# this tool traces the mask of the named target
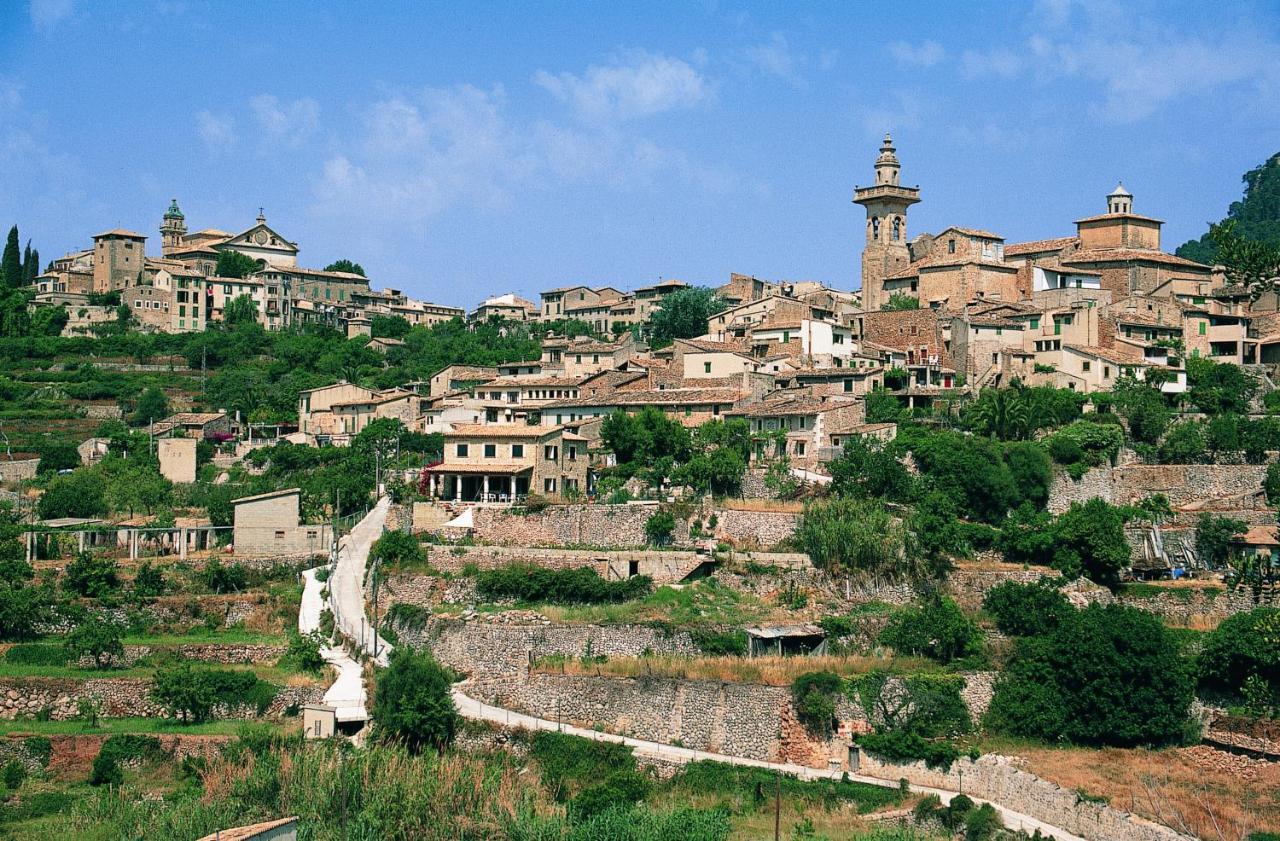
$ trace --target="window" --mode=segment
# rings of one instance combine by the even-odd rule
[[[710,374],[712,370],[712,362],[704,362],[703,368],[705,374]]]
[[[551,478],[544,479],[543,487],[544,493],[553,494],[556,492],[556,479]]]
[[[1082,371],[1087,372],[1091,371],[1091,365],[1090,361],[1082,361]]]
[[[456,453],[457,457],[461,458],[465,458],[468,456],[469,446],[466,444],[456,444]]]
[[[948,253],[954,254],[956,251],[956,243],[954,238],[948,240]]]
[[[799,428],[803,430],[806,428],[807,422],[807,418],[803,416],[799,416]]]
[[[893,221],[892,230],[892,239],[896,241],[900,240],[901,234],[901,220],[899,217],[895,217]]]
[[[806,451],[806,443],[802,441],[798,441],[795,445],[795,452],[797,456],[804,456]]]
[[[285,530],[274,530],[274,537],[277,539],[283,539],[285,536]]]
[[[595,364],[599,363],[599,354],[593,354],[592,360],[593,364]]]
[[[1198,335],[1202,336],[1206,335],[1207,329],[1207,321],[1200,321],[1198,328]]]
[[[569,461],[576,461],[576,445],[571,445],[567,447],[567,457]]]
[[[872,217],[872,235],[873,239],[878,239],[879,235],[880,223],[880,219],[877,217]]]
[[[1110,378],[1111,374],[1109,366],[1104,366],[1103,371],[1104,378]]]
[[[692,412],[692,407],[686,406],[684,410],[684,417],[690,417]]]
[[[843,381],[843,388],[844,392],[849,393],[853,392],[854,388],[854,383],[852,379],[847,379]]]
[[[544,459],[553,461],[558,458],[558,447],[555,445],[546,445],[544,448]]]
[[[524,454],[524,444],[513,444],[512,447],[512,454],[511,452],[513,458],[523,458]]]
[[[496,457],[496,444],[485,444],[483,447],[484,458],[492,458]]]
[[[577,356],[576,354],[575,360],[576,364],[581,364],[582,362],[582,355],[578,354]]]

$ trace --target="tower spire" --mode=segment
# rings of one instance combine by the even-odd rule
[[[869,310],[878,309],[887,298],[884,292],[884,278],[910,264],[910,253],[907,247],[907,208],[920,201],[920,188],[900,186],[900,164],[891,135],[886,133],[874,165],[876,182],[869,187],[855,187],[853,202],[864,206],[867,215],[866,232],[861,268],[862,307]]]

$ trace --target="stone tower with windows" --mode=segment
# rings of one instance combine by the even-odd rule
[[[166,256],[182,249],[184,245],[183,240],[187,232],[184,215],[179,208],[175,198],[164,215],[162,223],[159,229],[162,237],[162,256]]]
[[[919,187],[904,187],[900,185],[900,164],[890,135],[886,134],[875,164],[875,183],[869,187],[855,186],[853,202],[862,205],[867,213],[866,236],[861,265],[861,283],[862,305],[865,310],[878,310],[887,300],[884,290],[884,278],[910,265],[910,254],[907,244],[907,208],[920,201]]]

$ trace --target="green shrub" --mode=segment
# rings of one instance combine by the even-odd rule
[[[858,813],[867,813],[902,801],[902,796],[897,790],[877,785],[832,779],[801,780],[790,774],[780,774],[772,770],[703,760],[686,764],[672,781],[673,789],[692,798],[703,797],[728,798],[736,813],[750,812],[771,804],[775,789],[779,790],[784,802],[830,810],[854,804]]]
[[[51,740],[45,736],[31,736],[23,740],[23,745],[26,751],[32,758],[37,760],[42,767],[47,766],[52,754]]]
[[[664,545],[670,542],[676,526],[674,515],[667,511],[657,511],[646,520],[644,528],[647,541],[655,545]]]
[[[1104,607],[1096,605],[1066,615],[1048,635],[1019,639],[1013,656],[998,679],[987,718],[989,727],[1015,735],[1055,742],[1125,746],[1174,743],[1184,737],[1192,695],[1192,680],[1176,639],[1154,615],[1132,608],[1114,604]]]
[[[543,781],[558,800],[566,800],[571,792],[579,791],[594,782],[603,779],[616,772],[635,772],[636,760],[630,748],[623,744],[612,742],[601,742],[550,731],[538,731],[530,742],[530,754],[538,764]]]
[[[652,589],[651,579],[646,576],[633,576],[627,579],[606,581],[590,568],[555,570],[528,564],[512,564],[498,569],[482,571],[476,575],[477,592],[483,598],[492,600],[508,598],[526,602],[543,602],[563,604],[587,604],[630,601],[647,595]]]
[[[93,763],[89,782],[93,785],[120,785],[123,781],[122,763],[138,760],[148,761],[162,759],[165,753],[157,737],[135,734],[111,735],[103,743],[99,753]]]
[[[65,636],[64,646],[71,660],[78,660],[83,657],[92,657],[96,668],[101,669],[113,658],[123,656],[124,650],[121,640],[124,629],[117,623],[100,615],[90,617],[79,623]]]
[[[690,632],[693,642],[705,656],[744,656],[747,652],[747,635],[743,630],[719,631],[703,628],[696,628]]]
[[[880,642],[900,653],[922,655],[943,664],[982,654],[982,635],[974,622],[964,614],[956,603],[948,597],[933,596],[920,604],[904,607],[894,614],[880,635]]]
[[[431,615],[430,610],[421,606],[403,602],[395,602],[387,611],[384,617],[387,625],[399,627],[415,631],[421,630],[427,623]]]
[[[0,773],[0,781],[11,791],[18,789],[27,777],[27,770],[25,766],[21,761],[14,759],[6,763]]]
[[[802,674],[793,681],[791,689],[793,702],[798,720],[811,732],[817,735],[827,735],[832,731],[835,721],[836,698],[843,692],[844,686],[843,680],[834,673],[822,671]]]
[[[244,591],[248,586],[248,573],[243,564],[237,563],[228,566],[224,564],[216,557],[209,560],[205,566],[197,575],[198,580],[213,593],[218,594]]]
[[[90,598],[100,598],[109,595],[119,589],[119,581],[116,562],[109,557],[96,555],[89,552],[81,552],[65,569],[66,587],[79,595]]]
[[[1201,689],[1223,699],[1244,699],[1246,686],[1252,681],[1252,693],[1262,706],[1266,705],[1265,692],[1273,695],[1276,705],[1280,705],[1280,608],[1259,607],[1249,612],[1233,614],[1205,637],[1203,647],[1196,661],[1197,676]]]
[[[647,795],[652,787],[650,781],[635,770],[620,770],[611,774],[602,782],[584,787],[570,802],[570,810],[576,821],[589,818],[611,809],[624,809],[637,803]]]
[[[1063,616],[1074,609],[1068,600],[1057,588],[1042,580],[1029,583],[1006,581],[989,590],[983,601],[983,608],[994,617],[997,628],[1004,633],[1013,636],[1031,636],[1047,633],[1057,626]]]
[[[148,561],[144,561],[137,569],[132,585],[132,593],[135,598],[153,598],[161,595],[165,592],[167,585],[162,572]]]
[[[197,723],[212,719],[216,706],[223,705],[231,707],[242,705],[254,706],[261,716],[276,696],[277,690],[273,685],[260,679],[252,671],[197,667],[185,662],[172,666],[161,667],[155,672],[151,692],[153,699],[182,720]]]
[[[318,634],[302,634],[293,630],[289,635],[288,647],[279,664],[299,671],[317,674],[323,671],[326,664],[321,652],[322,641]]]
[[[972,725],[968,709],[961,695],[965,682],[963,677],[956,675],[915,674],[892,678],[885,672],[874,671],[851,680],[854,693],[873,728],[878,732],[900,731],[911,732],[926,738],[957,736],[969,730]]]
[[[393,649],[388,668],[378,671],[374,705],[372,714],[379,739],[400,742],[414,752],[430,747],[439,750],[449,746],[458,726],[458,715],[450,692],[454,675],[428,654],[405,648]]]
[[[947,741],[928,740],[917,733],[904,730],[893,730],[888,732],[868,734],[858,737],[858,743],[861,748],[875,755],[897,763],[908,763],[918,761],[924,761],[928,767],[945,770],[960,756],[960,751],[955,745]]]

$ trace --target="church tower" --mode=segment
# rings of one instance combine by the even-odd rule
[[[175,199],[171,199],[171,205],[164,215],[162,223],[159,229],[161,234],[162,256],[167,256],[182,249],[184,245],[183,240],[187,232],[184,215],[179,208]]]
[[[861,291],[863,309],[877,310],[888,300],[883,288],[884,278],[910,265],[910,255],[907,245],[907,208],[920,201],[919,187],[901,187],[900,182],[900,164],[890,135],[886,134],[875,164],[875,183],[866,187],[855,186],[853,202],[862,205],[867,212],[866,235],[861,268]]]

